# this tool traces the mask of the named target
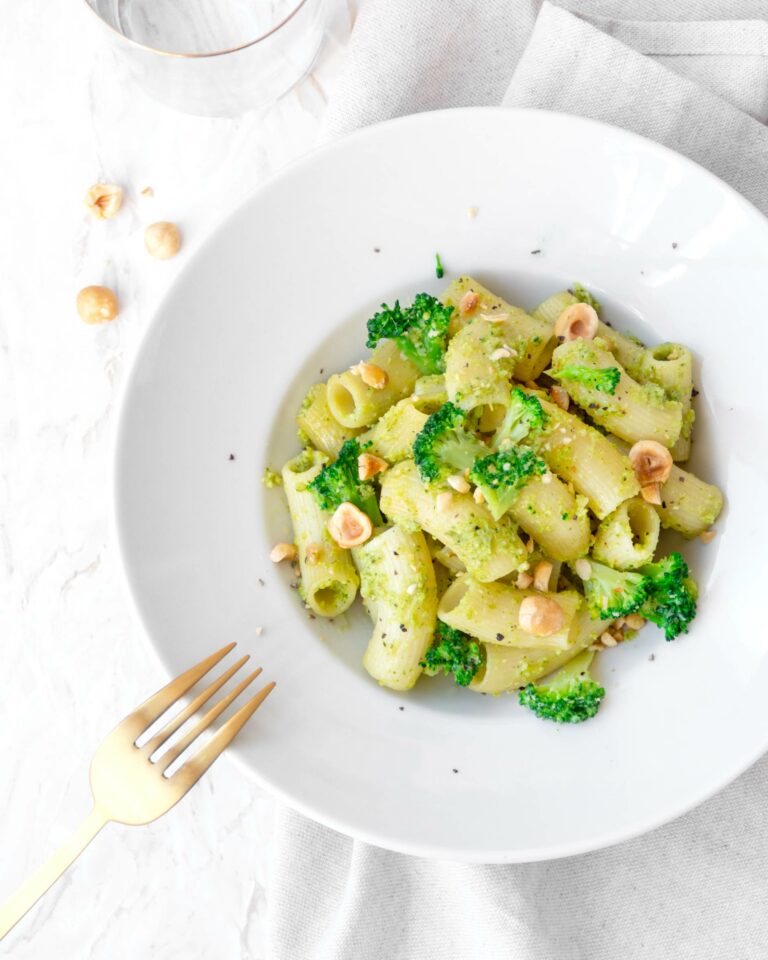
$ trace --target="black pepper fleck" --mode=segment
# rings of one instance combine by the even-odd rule
[[[455,774],[457,774],[459,772],[457,768],[452,768],[452,772]]]
[[[263,587],[265,586],[265,582],[262,578],[258,578],[258,583]]]
[[[373,252],[378,254],[379,252],[380,254],[381,250],[379,247],[374,247],[373,250]]]
[[[230,453],[228,458],[230,462],[235,460],[235,455],[232,453]]]
[[[403,632],[407,632],[407,628],[405,625],[401,623],[399,626],[401,631]]]
[[[677,249],[678,245],[678,243],[676,242],[672,242],[671,247],[672,245],[672,249]]]
[[[662,504],[661,504],[663,509],[666,509],[667,506],[665,501],[662,500]]]
[[[501,642],[502,641],[504,640],[504,635],[501,633],[497,633],[496,636],[497,641]]]
[[[700,391],[697,388],[693,387],[692,390],[691,396],[695,398],[696,397],[698,396]]]
[[[399,711],[404,711],[405,707],[401,705],[401,706],[398,707]]]
[[[530,250],[531,255],[537,255],[541,253],[541,249],[535,249],[531,251]]]

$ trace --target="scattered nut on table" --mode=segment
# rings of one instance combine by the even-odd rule
[[[104,286],[92,285],[84,288],[78,293],[76,304],[78,313],[82,320],[90,324],[98,324],[111,321],[117,316],[119,311],[117,297],[113,291]]]
[[[121,208],[123,197],[123,191],[121,187],[113,184],[105,184],[97,183],[90,187],[85,197],[84,202],[91,214],[97,219],[101,220],[114,218]]]
[[[150,224],[146,229],[144,236],[145,246],[149,254],[157,259],[169,259],[177,254],[181,245],[181,234],[176,225],[167,221],[161,221]]]

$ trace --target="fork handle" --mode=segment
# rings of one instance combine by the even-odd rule
[[[0,908],[0,941],[4,937],[38,900],[67,869],[109,820],[97,806],[92,811],[71,835],[10,897]]]

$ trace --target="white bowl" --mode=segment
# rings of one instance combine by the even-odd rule
[[[669,821],[717,791],[751,764],[768,747],[768,644],[760,606],[765,588],[766,416],[757,398],[766,374],[761,340],[768,260],[768,224],[742,197],[693,163],[651,142],[607,126],[547,112],[475,109],[418,115],[368,129],[306,158],[270,181],[221,226],[188,266],[165,300],[143,344],[126,389],[117,438],[115,512],[126,575],[144,626],[169,673],[175,674],[225,641],[237,640],[279,685],[232,752],[260,784],[311,817],[371,843],[418,855],[482,862],[518,862],[570,855],[617,842]],[[606,699],[598,718],[573,728],[542,722],[517,706],[515,697],[484,697],[456,688],[447,680],[425,680],[406,696],[378,688],[359,664],[370,628],[359,611],[332,624],[309,618],[289,584],[290,572],[267,559],[272,542],[291,537],[281,493],[259,483],[265,466],[277,467],[297,449],[293,414],[308,384],[364,356],[365,319],[385,300],[439,290],[458,273],[470,273],[513,302],[527,307],[577,279],[599,294],[607,318],[651,341],[680,340],[695,350],[699,390],[693,469],[724,488],[728,505],[713,543],[683,549],[701,587],[700,614],[689,635],[667,644],[655,630],[601,657]],[[441,252],[446,280],[435,279],[434,254]]]

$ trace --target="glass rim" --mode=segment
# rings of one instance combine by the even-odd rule
[[[95,9],[90,0],[83,0],[84,4],[96,19],[100,23],[113,34],[132,46],[160,56],[183,59],[202,59],[222,56],[246,49],[268,39],[291,21],[310,0],[299,0],[293,8],[277,23],[265,32],[253,39],[233,47],[207,52],[191,53],[170,51],[155,47],[137,40],[123,33],[109,22]]]

